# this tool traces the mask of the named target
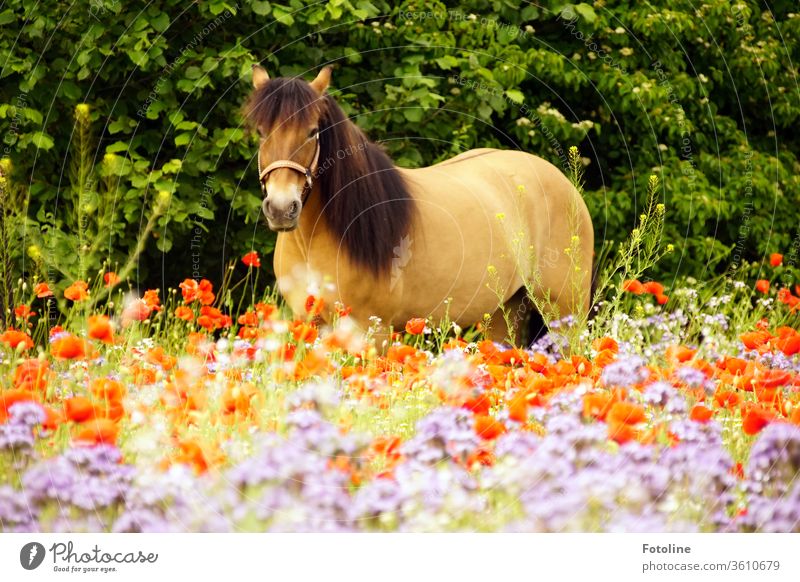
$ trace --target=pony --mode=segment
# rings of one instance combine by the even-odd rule
[[[582,197],[564,173],[544,159],[521,151],[482,148],[470,150],[429,167],[402,169],[351,120],[328,92],[333,67],[323,67],[312,81],[285,77],[271,78],[263,67],[253,64],[253,90],[243,110],[248,126],[259,134],[258,176],[263,196],[262,211],[268,225],[277,235],[273,263],[278,289],[294,313],[304,314],[309,294],[322,299],[322,320],[331,321],[336,303],[348,306],[357,325],[364,328],[379,321],[397,330],[416,317],[450,321],[462,327],[489,321],[489,336],[497,342],[519,337],[528,319],[588,314],[594,237],[591,218]]]

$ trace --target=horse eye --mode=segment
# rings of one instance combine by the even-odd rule
[[[319,129],[318,128],[314,128],[309,132],[308,136],[309,138],[313,137],[318,133]]]

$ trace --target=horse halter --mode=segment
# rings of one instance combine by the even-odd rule
[[[315,132],[315,153],[309,166],[305,167],[294,161],[287,159],[273,162],[263,169],[261,168],[260,151],[260,147],[257,156],[257,160],[261,189],[265,199],[267,195],[266,183],[270,173],[276,169],[281,168],[287,168],[295,171],[301,174],[305,177],[305,183],[301,197],[301,202],[304,207],[312,189],[314,173],[316,172],[320,152],[319,131]]]

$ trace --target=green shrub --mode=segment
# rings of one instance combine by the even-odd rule
[[[468,0],[456,3],[337,0],[326,2],[244,2],[156,0],[144,6],[113,0],[92,0],[88,10],[57,0],[30,3],[13,0],[0,7],[0,45],[3,55],[0,92],[1,156],[11,158],[10,187],[25,189],[27,224],[20,229],[14,264],[20,273],[37,265],[23,255],[41,237],[42,264],[66,277],[106,259],[114,263],[134,254],[140,234],[148,235],[134,275],[146,286],[169,285],[191,275],[221,281],[226,260],[254,248],[267,255],[275,241],[260,219],[260,195],[255,173],[256,140],[243,131],[240,108],[250,88],[250,64],[260,60],[272,75],[312,75],[321,64],[337,63],[332,90],[347,112],[403,166],[428,165],[470,148],[491,146],[525,149],[565,167],[567,147],[577,145],[586,157],[586,189],[599,249],[605,240],[623,241],[642,212],[649,175],[659,175],[666,212],[663,240],[676,246],[653,276],[691,274],[699,278],[780,250],[793,265],[800,261],[798,136],[792,131],[800,112],[795,63],[800,61],[800,20],[789,1],[776,2],[769,12],[754,1],[730,3],[722,0],[582,3]],[[93,149],[89,152],[88,205],[82,218],[76,214],[70,155],[80,137],[73,119],[74,107],[87,102]],[[81,257],[73,236],[87,218],[108,228],[96,258]],[[169,203],[148,234],[144,232],[160,193],[170,194]],[[112,201],[112,208],[91,204],[100,195]]]

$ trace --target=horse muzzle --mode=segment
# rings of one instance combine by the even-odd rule
[[[295,229],[298,225],[299,218],[302,205],[299,201],[293,201],[285,206],[281,206],[271,203],[267,198],[262,203],[262,211],[265,218],[270,229],[276,232],[287,232]]]

